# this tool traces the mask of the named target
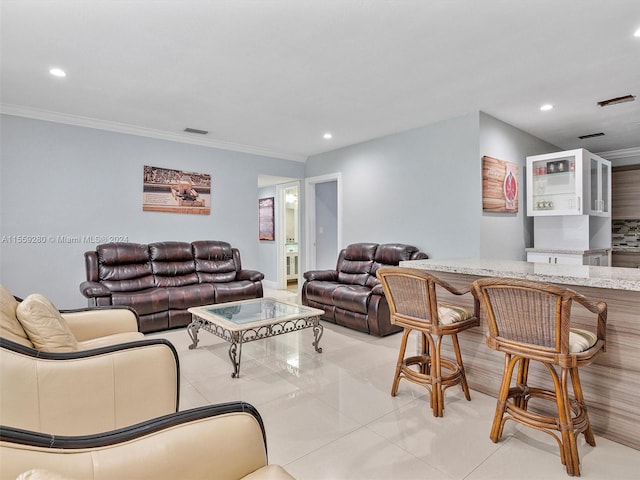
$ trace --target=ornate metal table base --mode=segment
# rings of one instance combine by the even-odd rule
[[[192,321],[186,328],[192,342],[188,349],[196,349],[198,342],[198,333],[201,328],[221,338],[230,343],[228,354],[234,369],[231,378],[239,378],[242,344],[249,342],[313,327],[314,337],[313,345],[317,353],[322,353],[322,348],[318,346],[323,333],[323,326],[320,322],[319,316],[280,321],[272,324],[237,331],[233,331],[193,314]]]

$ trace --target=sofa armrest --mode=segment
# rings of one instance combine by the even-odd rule
[[[216,478],[235,479],[248,478],[293,479],[285,470],[274,465],[268,467],[265,434],[262,418],[252,405],[241,402],[213,405],[183,411],[119,430],[83,437],[61,437],[3,427],[0,434],[3,449],[2,478],[14,478],[23,471],[31,469],[44,469],[69,478],[147,478],[151,479],[200,478]]]
[[[384,296],[384,290],[381,284],[379,283],[372,287],[371,293],[374,295],[377,295]]]
[[[72,333],[78,341],[84,341],[121,333],[135,332],[139,332],[139,318],[135,310],[129,307],[95,307],[75,310],[61,310],[60,313],[67,323]]]
[[[308,281],[315,281],[313,280],[322,281],[338,281],[338,272],[334,270],[316,270],[314,271],[308,271],[303,274],[304,278]]]
[[[108,297],[111,295],[111,291],[105,286],[98,282],[92,281],[83,281],[80,285],[80,291],[85,298]]]
[[[254,270],[245,270],[243,269],[238,271],[236,276],[237,280],[247,280],[255,282],[260,281],[264,279],[264,273]]]
[[[62,435],[82,435],[105,431],[130,425],[176,411],[178,407],[179,393],[179,366],[177,352],[171,343],[163,339],[143,340],[89,350],[66,353],[51,353],[39,351],[0,338],[0,370],[3,387],[0,391],[0,413],[2,425]]]

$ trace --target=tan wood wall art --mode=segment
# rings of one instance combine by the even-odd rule
[[[487,156],[483,156],[482,161],[482,181],[483,211],[492,212],[499,212],[518,213],[518,203],[519,189],[518,172],[519,168],[517,164],[497,159]]]

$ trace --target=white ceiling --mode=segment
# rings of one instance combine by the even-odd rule
[[[596,152],[640,148],[640,39],[632,35],[640,26],[640,0],[388,0],[40,0],[1,0],[1,100],[3,112],[76,123],[296,159],[481,110],[564,149],[583,147]],[[596,102],[629,94],[639,96],[636,101],[603,108]],[[47,71],[55,65],[68,71],[67,78],[53,78]],[[211,132],[204,138],[182,132],[186,126]],[[577,136],[600,132],[606,136],[578,141]],[[539,105],[549,102],[556,106],[551,112],[540,112]],[[325,131],[333,132],[333,140],[322,139]]]

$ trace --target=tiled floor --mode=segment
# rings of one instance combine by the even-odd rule
[[[394,398],[389,393],[400,339],[399,335],[377,338],[325,323],[320,344],[324,352],[318,355],[312,346],[313,332],[309,329],[243,345],[240,378],[232,379],[227,343],[201,330],[198,349],[188,350],[190,341],[184,329],[149,335],[168,338],[179,351],[181,374],[181,410],[206,404],[235,400],[247,401],[258,409],[265,423],[270,463],[282,464],[296,479],[469,479],[567,479],[555,441],[548,435],[507,422],[503,439],[497,444],[490,442],[489,432],[495,404],[494,398],[472,391],[472,401],[467,403],[458,386],[446,391],[444,418],[432,417],[427,392],[406,381],[401,381],[398,395]],[[636,479],[640,468],[640,452],[597,436],[596,448],[587,445],[581,435],[579,445],[582,479]],[[295,301],[295,293],[270,291],[265,294]]]

